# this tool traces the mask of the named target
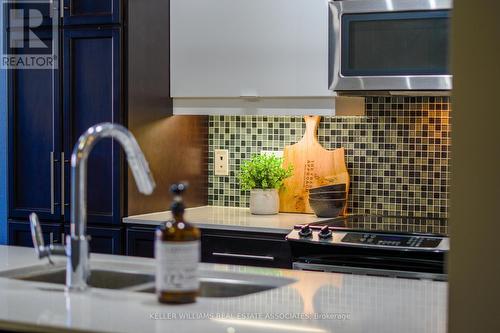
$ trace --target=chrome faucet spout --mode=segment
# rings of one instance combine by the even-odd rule
[[[124,127],[118,124],[106,123],[101,123],[91,127],[83,134],[80,137],[74,148],[71,158],[72,174],[71,173],[72,189],[71,195],[72,201],[71,211],[72,231],[73,234],[73,225],[76,229],[75,236],[80,236],[84,234],[86,228],[87,196],[86,186],[87,182],[87,161],[90,153],[97,142],[104,138],[112,138],[119,142],[125,151],[128,162],[137,185],[140,192],[148,195],[152,193],[155,187],[155,183],[146,160],[134,136]]]
[[[90,271],[88,264],[89,249],[88,244],[88,237],[86,236],[87,218],[87,164],[88,158],[95,144],[102,139],[110,137],[120,143],[126,154],[128,162],[137,184],[139,191],[145,194],[151,194],[155,187],[155,183],[146,160],[134,136],[123,126],[110,123],[102,123],[90,127],[79,139],[74,148],[71,158],[72,174],[71,173],[72,188],[71,197],[72,201],[71,212],[71,236],[67,236],[67,252],[70,257],[67,265],[66,285],[71,289],[86,289],[87,281]]]
[[[98,141],[104,138],[112,138],[119,142],[123,148],[140,192],[148,195],[152,193],[155,187],[155,183],[146,160],[134,136],[123,126],[110,123],[102,123],[90,127],[78,140],[74,148],[71,158],[72,171],[71,176],[71,235],[66,236],[66,248],[59,246],[46,247],[43,242],[40,224],[35,213],[30,216],[31,230],[36,252],[39,258],[48,257],[50,261],[50,255],[64,255],[64,250],[68,258],[67,262],[66,283],[67,288],[71,290],[85,290],[87,286],[87,280],[90,275],[89,258],[89,238],[86,234],[87,226],[87,164],[88,158],[93,148]]]

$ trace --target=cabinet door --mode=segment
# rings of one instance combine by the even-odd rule
[[[155,231],[154,229],[134,227],[132,228],[127,228],[127,255],[134,256],[147,257],[154,258],[154,251]]]
[[[332,92],[328,90],[328,0],[171,0],[171,97],[232,97],[247,96],[282,97],[332,96]]]
[[[91,252],[97,253],[114,254],[123,254],[123,236],[122,238],[123,230],[120,228],[102,228],[88,227],[88,234],[91,236],[90,247]]]
[[[41,220],[61,221],[61,177],[61,168],[60,159],[62,146],[61,137],[61,122],[59,76],[59,69],[53,69],[12,69],[8,71],[9,127],[9,182],[9,216],[13,218],[27,218],[31,212],[36,212]],[[52,38],[51,31],[37,31],[37,35],[47,46],[52,47]]]
[[[120,33],[119,29],[85,30],[64,29],[64,69],[63,83],[64,105],[64,148],[66,157],[70,155],[80,135],[93,125],[104,122],[110,122],[121,123],[121,113],[120,90],[121,85],[120,74],[121,51],[120,46]],[[88,160],[87,199],[88,222],[96,224],[120,224],[121,206],[120,194],[123,189],[121,185],[121,177],[120,147],[108,138],[97,143],[93,149]],[[67,187],[66,196],[66,203],[70,198],[70,168],[67,162],[65,170]],[[69,209],[66,209],[67,217],[69,221]]]
[[[9,233],[8,244],[18,246],[33,247],[31,232],[29,223],[25,221],[20,222],[16,221],[8,221],[8,229]],[[63,237],[62,231],[63,230],[60,224],[41,224],[44,241],[46,245],[60,243],[62,243]]]
[[[123,254],[123,228],[113,228],[87,227],[87,233],[90,237],[90,251],[94,253],[112,254],[116,254],[118,255]],[[70,234],[70,227],[66,224],[64,229],[67,236]]]
[[[120,0],[64,0],[64,6],[63,25],[80,25],[103,24],[113,24],[120,23],[121,15]]]
[[[3,10],[6,23],[5,27],[11,27],[16,26],[16,22],[11,22],[12,19],[17,20],[22,19],[24,20],[23,25],[31,28],[44,27],[50,28],[53,24],[53,18],[58,19],[59,17],[59,10],[58,6],[59,2],[55,1],[47,1],[20,0],[16,1],[2,1]]]

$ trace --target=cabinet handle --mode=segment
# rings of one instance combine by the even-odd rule
[[[61,215],[64,216],[64,214],[65,208],[64,210],[65,204],[65,163],[64,152],[61,152],[61,197]]]
[[[274,261],[275,259],[274,257],[270,256],[264,256],[254,255],[242,254],[228,253],[212,252],[213,257],[214,256],[225,257],[235,258],[248,259],[262,260],[269,261]]]
[[[64,0],[60,0],[60,17],[63,18],[64,18]]]
[[[54,214],[54,205],[55,207],[54,198],[54,153],[52,150],[50,153],[50,210],[51,214]]]

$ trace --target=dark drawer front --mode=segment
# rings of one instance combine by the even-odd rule
[[[123,241],[122,234],[123,232],[121,228],[109,228],[87,227],[87,231],[91,238],[90,244],[90,248],[91,252],[97,253],[112,254],[116,254],[120,255],[123,254]]]
[[[114,254],[119,255],[123,254],[123,232],[122,228],[87,227],[87,233],[90,237],[90,243],[89,241],[90,251],[93,253]],[[66,224],[65,229],[66,235],[70,235],[70,226]]]
[[[121,10],[120,6],[121,4],[120,0],[64,0],[64,7],[63,24],[67,26],[70,25],[84,25],[107,24],[116,24],[121,22]]]
[[[291,255],[289,245],[286,241],[266,239],[226,236],[202,235],[202,262],[244,265],[284,268],[291,268]]]
[[[131,256],[148,257],[153,258],[154,256],[155,230],[146,228],[127,228],[127,255]]]
[[[29,222],[25,221],[20,222],[12,221],[8,221],[9,237],[9,245],[22,246],[29,247],[33,247],[31,232]],[[60,243],[62,243],[63,235],[63,228],[58,224],[41,224],[44,241],[45,245]]]

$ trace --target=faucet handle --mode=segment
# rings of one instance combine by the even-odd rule
[[[31,233],[32,238],[34,247],[36,253],[40,259],[46,256],[47,256],[47,250],[45,247],[42,231],[39,220],[37,214],[33,213],[32,212],[29,216]]]
[[[51,255],[66,255],[66,251],[64,246],[51,244],[46,248],[41,227],[38,217],[35,213],[31,213],[29,217],[31,234],[34,246],[35,251],[39,259],[47,257],[50,263],[53,264],[55,263],[51,260]]]

